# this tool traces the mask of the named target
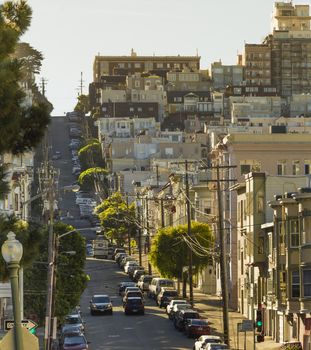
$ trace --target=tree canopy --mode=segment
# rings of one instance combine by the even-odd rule
[[[15,49],[21,36],[29,27],[31,20],[32,11],[25,0],[21,0],[15,2],[9,1],[0,5],[0,111],[0,154],[6,152],[11,152],[16,154],[26,152],[39,143],[49,122],[48,107],[43,103],[34,103],[30,105],[26,103],[25,94],[20,83],[23,78],[23,67],[24,61],[14,56]],[[34,73],[39,69],[38,65],[32,67]]]
[[[187,225],[181,225],[164,228],[158,230],[156,235],[152,242],[150,256],[152,263],[164,277],[182,279],[183,267],[189,266],[189,248],[193,251],[193,268],[194,274],[211,263],[211,254],[208,252],[213,248],[214,242],[214,238],[212,233],[208,224],[193,221],[191,224],[191,237],[188,237],[187,232]]]
[[[128,234],[132,235],[135,231],[137,227],[135,216],[135,208],[134,204],[127,205],[127,203],[123,200],[122,195],[118,192],[116,192],[101,203],[95,210],[98,215],[105,233],[107,237],[121,245],[124,243],[125,238]]]

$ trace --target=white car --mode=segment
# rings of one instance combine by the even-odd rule
[[[139,265],[137,261],[129,261],[125,264],[124,268],[124,272],[127,273],[128,273],[128,270],[130,266],[137,266]]]
[[[205,348],[202,349],[207,350],[229,350],[228,346],[227,344],[219,343],[208,343]]]
[[[148,291],[149,289],[149,285],[153,277],[154,276],[148,275],[143,275],[143,277],[142,275],[137,283],[137,286],[143,291]]]
[[[194,344],[193,349],[194,350],[199,350],[206,349],[207,344],[210,343],[221,343],[222,341],[220,337],[219,336],[209,335],[203,335],[199,337]]]
[[[174,299],[172,300],[171,300],[169,304],[166,307],[166,313],[169,315],[172,310],[174,305],[177,304],[186,304],[187,302],[186,300],[182,300]]]

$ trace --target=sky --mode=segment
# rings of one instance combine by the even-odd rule
[[[61,115],[73,109],[77,101],[81,76],[83,73],[83,93],[88,94],[88,86],[92,81],[92,68],[95,55],[129,55],[132,48],[140,55],[196,55],[197,51],[201,57],[201,69],[209,69],[211,63],[220,60],[225,64],[236,64],[237,53],[243,53],[244,42],[259,44],[271,30],[271,22],[274,0],[155,0],[27,0],[33,11],[33,17],[31,26],[21,39],[43,53],[44,59],[40,75],[37,80],[38,85],[43,77],[46,81],[46,96],[54,106],[53,115]],[[309,2],[303,0],[292,2],[296,4],[304,4]]]

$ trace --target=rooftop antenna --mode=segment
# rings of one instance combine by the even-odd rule
[[[84,83],[83,76],[83,72],[81,72],[80,84],[78,88],[79,91],[81,96],[82,94],[83,96],[83,86],[84,88],[83,81]],[[78,94],[79,96],[79,93]]]

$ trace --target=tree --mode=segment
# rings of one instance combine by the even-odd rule
[[[22,0],[14,2],[8,1],[0,6],[0,111],[0,154],[7,152],[11,152],[15,154],[22,153],[29,150],[39,143],[50,120],[47,110],[47,106],[41,103],[34,104],[32,107],[25,104],[25,95],[19,83],[23,77],[23,61],[14,57],[14,51],[21,35],[26,31],[30,24],[32,11],[25,0]]]
[[[135,216],[135,207],[133,203],[129,205],[123,200],[122,195],[118,192],[116,192],[101,203],[95,210],[98,215],[101,222],[101,225],[104,229],[106,236],[112,240],[112,241],[116,241],[118,245],[123,245],[126,237],[133,234],[137,227]]]
[[[43,240],[43,231],[41,226],[35,223],[28,223],[24,221],[18,219],[14,216],[8,216],[0,215],[0,245],[2,246],[3,242],[7,239],[7,235],[9,231],[13,231],[16,235],[16,239],[17,239],[22,243],[23,247],[23,254],[21,262],[21,266],[25,268],[31,266],[33,262],[36,258],[39,253],[40,245]],[[8,272],[6,264],[3,259],[0,259],[0,277],[1,281],[6,281],[8,278]]]
[[[85,113],[88,113],[90,109],[89,99],[88,95],[86,95],[82,94],[78,96],[78,101],[74,109],[74,111]]]
[[[62,323],[65,317],[74,307],[78,305],[81,295],[86,287],[87,277],[84,272],[85,256],[85,241],[81,234],[77,231],[60,239],[60,245],[58,250],[57,269],[57,279],[55,294],[56,299],[55,304],[55,314],[58,318],[59,322]],[[44,239],[41,243],[40,248],[41,253],[34,264],[24,272],[25,306],[25,312],[26,316],[35,314],[38,318],[40,324],[44,324],[46,302],[47,280],[48,238],[48,230],[44,230]],[[54,232],[58,235],[73,230],[72,226],[58,222],[54,227]],[[76,255],[65,255],[66,251],[75,251]]]
[[[214,243],[214,238],[212,233],[208,224],[197,222],[191,222],[191,237],[188,237],[187,230],[187,225],[181,225],[164,228],[159,229],[155,237],[152,242],[150,254],[151,262],[164,277],[182,279],[183,275],[183,268],[189,266],[189,249],[191,249],[193,253],[193,272],[196,273],[200,271],[206,266],[211,264],[211,254],[209,253],[213,247]]]

